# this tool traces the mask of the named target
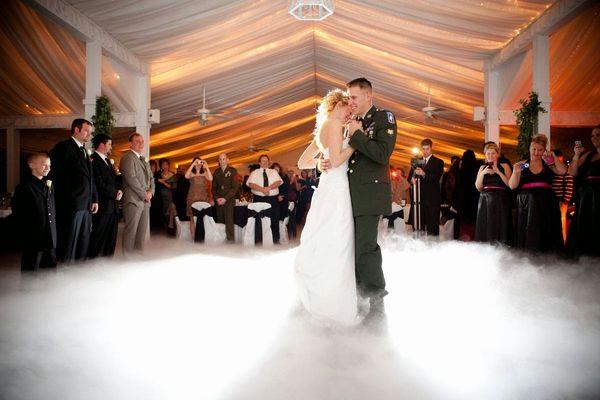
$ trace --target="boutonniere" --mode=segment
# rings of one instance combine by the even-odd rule
[[[231,176],[231,172],[229,171],[228,170],[225,174],[225,177],[227,177]]]
[[[109,159],[111,165],[114,165],[115,164],[115,160],[111,158],[112,159]]]
[[[46,182],[45,183],[48,188],[51,188],[52,186],[52,180],[46,180]]]

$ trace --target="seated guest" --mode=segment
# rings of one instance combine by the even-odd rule
[[[235,196],[239,186],[237,178],[237,171],[235,168],[228,166],[229,159],[225,153],[221,153],[218,158],[219,166],[215,171],[212,189],[212,193],[215,204],[216,217],[216,221],[226,225],[226,236],[228,242],[234,242],[234,222]]]
[[[170,159],[164,158],[159,161],[160,169],[158,175],[158,185],[156,188],[158,195],[161,199],[162,208],[163,226],[174,228],[173,219],[176,213],[173,199],[173,192],[176,188],[177,184],[177,177],[175,173],[170,170]]]
[[[271,228],[273,236],[273,242],[278,244],[280,239],[279,230],[279,216],[280,218],[278,195],[279,197],[279,187],[283,182],[278,173],[273,169],[269,168],[270,160],[268,155],[262,154],[258,160],[260,167],[252,172],[249,177],[247,184],[251,188],[254,202],[263,202],[271,204],[272,213],[271,224]]]
[[[108,157],[112,148],[112,140],[107,134],[96,134],[92,140],[95,151],[91,156],[94,180],[98,195],[99,205],[99,209],[97,213],[93,215],[92,224],[92,230],[88,257],[93,258],[100,256],[110,256],[114,255],[116,245],[118,226],[118,212],[117,201],[122,197],[122,191],[118,189],[116,181],[116,174],[112,165]]]
[[[476,220],[475,241],[508,244],[512,243],[512,227],[511,194],[508,185],[512,172],[508,164],[499,162],[499,146],[493,142],[488,142],[484,145],[485,163],[479,169],[475,182],[475,186],[480,193]]]
[[[514,165],[514,169],[509,181],[509,187],[517,192],[517,219],[516,224],[515,247],[538,252],[561,251],[564,247],[561,228],[560,213],[557,200],[552,189],[552,182],[555,174],[565,174],[566,166],[559,161],[553,153],[546,150],[548,138],[542,134],[532,136],[529,152],[529,159],[525,161],[519,161]]]
[[[193,215],[192,204],[196,202],[210,202],[209,196],[208,185],[214,179],[205,160],[198,157],[195,157],[185,173],[185,178],[189,180],[189,188],[186,200],[186,216],[191,219],[190,228],[192,239],[195,234],[195,226],[193,223]]]
[[[432,155],[433,142],[429,139],[425,139],[421,141],[421,146],[423,157],[423,166],[412,169],[409,175],[413,184],[416,184],[416,180],[420,179],[421,216],[422,230],[426,231],[428,235],[439,236],[440,207],[441,199],[440,182],[444,167],[444,161]],[[413,216],[411,211],[411,217]]]
[[[569,173],[577,178],[577,184],[578,188],[575,200],[575,217],[569,233],[569,247],[577,257],[583,255],[600,256],[600,126],[596,126],[592,131],[591,138],[593,149],[586,152],[581,143],[577,143],[574,149],[574,156],[569,168]]]
[[[52,186],[52,181],[43,179],[49,174],[51,162],[49,156],[44,153],[34,153],[28,157],[28,164],[31,171],[21,184],[17,185],[12,202],[12,211],[18,224],[23,253],[22,252],[21,271],[34,271],[40,268],[56,267],[56,254],[57,234],[55,217],[54,190]]]

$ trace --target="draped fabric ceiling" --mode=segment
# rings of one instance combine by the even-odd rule
[[[121,0],[117,1],[67,0],[151,65],[152,108],[161,109],[161,124],[151,126],[151,157],[168,157],[176,163],[185,163],[198,153],[213,163],[220,152],[227,152],[234,164],[253,162],[257,156],[246,149],[250,144],[269,148],[273,160],[299,151],[310,142],[317,100],[333,87],[343,87],[347,80],[364,75],[374,83],[376,105],[393,111],[398,119],[399,136],[393,158],[394,164],[406,164],[411,150],[425,136],[434,140],[436,152],[446,160],[468,148],[480,149],[483,138],[483,124],[472,121],[472,106],[483,105],[483,63],[551,5],[551,0],[498,0],[490,1],[438,0],[335,0],[335,14],[321,22],[298,21],[288,14],[286,0],[185,0]],[[0,71],[0,115],[82,113],[85,66],[85,45],[70,34],[17,0],[4,1],[0,31],[0,53],[5,61]],[[600,5],[592,6],[552,37],[552,97],[557,107],[600,110],[600,53],[598,49]],[[118,78],[127,71],[104,56],[102,89],[119,112],[133,110],[127,87]],[[420,113],[430,91],[433,104],[456,112],[434,121],[426,121]],[[202,89],[207,89],[207,108],[223,113],[202,127],[193,113],[201,107]],[[531,84],[524,81],[508,104],[525,96]],[[505,137],[503,143],[514,146],[514,137]]]

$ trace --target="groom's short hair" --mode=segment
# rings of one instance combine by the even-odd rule
[[[372,91],[372,85],[370,81],[363,77],[359,77],[361,78],[354,79],[349,82],[346,84],[347,88],[358,86],[360,89]]]

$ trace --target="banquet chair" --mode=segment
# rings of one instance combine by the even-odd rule
[[[290,218],[294,209],[295,205],[294,202],[289,202],[288,208],[286,212],[287,213],[285,217],[282,221],[279,222],[280,234],[280,242],[281,244],[285,244],[289,243],[289,237],[288,226],[290,222]]]
[[[252,203],[248,204],[248,221],[242,231],[242,242],[244,246],[255,246],[257,242],[262,242],[263,247],[271,247],[273,244],[273,238],[271,228],[271,205],[267,203],[258,202],[260,203]]]
[[[175,216],[174,220],[175,228],[175,235],[176,239],[181,240],[188,242],[192,242],[193,240],[190,230],[189,223],[195,223],[195,217],[192,217],[193,221],[180,221],[179,217]]]
[[[235,243],[242,243],[243,233],[243,231],[244,227],[240,226],[235,223],[234,224],[234,235]],[[244,207],[248,205],[247,203],[239,203],[241,204],[236,204],[235,207]]]
[[[213,215],[213,207],[208,202],[193,202],[192,207],[196,223],[195,237],[194,242],[203,242],[211,244],[223,244],[226,240],[225,224],[216,224]]]
[[[404,208],[400,205],[394,202],[391,207],[392,207],[392,213],[387,216],[383,216],[380,222],[380,226],[379,227],[380,233],[386,233],[391,230],[398,235],[404,235],[406,232],[405,216],[405,212],[406,208]]]

